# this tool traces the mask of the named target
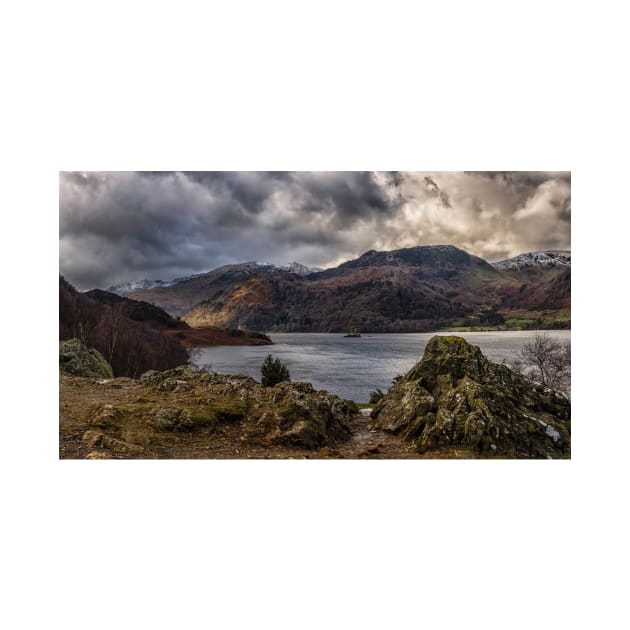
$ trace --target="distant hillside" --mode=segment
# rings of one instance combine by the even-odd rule
[[[140,300],[144,299],[146,291],[178,285],[201,278],[201,284],[193,282],[189,287],[194,294],[195,287],[204,286],[205,279],[209,277],[211,284],[214,273],[221,270],[228,271],[250,273],[261,273],[279,271],[286,271],[303,276],[323,270],[317,267],[309,267],[296,261],[283,265],[276,265],[266,262],[255,262],[251,261],[238,264],[225,266],[206,273],[200,273],[167,281],[158,280],[152,281],[146,279],[134,282],[124,283],[110,287],[107,291],[122,296],[126,296]],[[171,307],[172,313],[179,314],[182,309],[175,303]],[[169,295],[168,291],[163,294]]]
[[[135,307],[129,304],[132,300],[126,300],[105,292],[96,292],[90,296],[78,292],[61,277],[59,282],[60,322],[59,339],[78,338],[101,353],[110,363],[116,376],[126,376],[135,377],[148,369],[162,370],[169,369],[188,362],[188,352],[178,340],[164,335],[162,331],[170,327],[169,322],[176,322],[165,313],[149,305]],[[142,311],[152,314],[145,319],[140,315]],[[182,321],[181,326],[188,328]]]
[[[111,305],[116,305],[123,314],[132,320],[145,323],[155,328],[162,330],[166,329],[170,330],[175,329],[188,329],[189,325],[183,321],[174,318],[162,309],[146,302],[136,300],[124,297],[105,291],[98,289],[94,289],[82,294],[102,304]]]
[[[552,268],[569,268],[571,265],[571,252],[567,250],[549,250],[537,252],[528,252],[512,258],[494,263],[491,265],[499,270],[511,272],[521,271],[529,269]]]
[[[268,270],[264,265],[252,262],[238,264],[227,265],[167,287],[155,287],[151,289],[134,291],[128,295],[133,299],[147,301],[164,309],[172,315],[180,315],[193,308],[202,301],[214,299],[227,289],[255,275],[265,272],[272,272],[272,265]]]
[[[566,313],[565,319],[570,319],[571,252],[564,250],[548,250],[537,252],[529,252],[510,259],[494,263],[494,267],[520,282],[518,292],[509,292],[504,297],[503,302],[505,306],[516,308],[535,310],[554,310]]]
[[[492,264],[494,268],[508,274],[512,277],[524,282],[533,283],[548,280],[560,274],[564,271],[571,268],[571,251],[550,251],[532,252],[525,253],[510,259],[497,262]]]
[[[355,328],[365,332],[396,332],[429,331],[444,327],[501,326],[505,321],[514,319],[512,326],[548,326],[558,312],[567,324],[567,288],[558,280],[555,285],[546,286],[563,271],[571,271],[560,257],[557,266],[542,264],[526,264],[528,256],[524,255],[522,265],[493,265],[452,245],[416,247],[387,252],[370,251],[337,267],[302,276],[258,263],[245,263],[225,266],[172,286],[133,292],[133,297],[150,302],[182,318],[193,327],[212,326],[269,331],[340,332]]]
[[[571,275],[570,269],[561,269],[556,274],[528,283],[521,284],[518,292],[504,299],[504,303],[508,306],[533,309],[570,309]]]
[[[175,282],[171,283],[160,280],[154,280],[144,279],[139,281],[122,283],[108,287],[105,291],[121,296],[125,296],[134,291],[150,289],[157,286],[169,286]]]
[[[498,302],[497,289],[504,285],[518,286],[515,281],[496,270],[483,260],[451,246],[409,248],[392,252],[368,252],[359,258],[341,265],[303,278],[276,273],[255,276],[231,286],[190,310],[182,317],[193,326],[214,325],[270,330],[309,331],[318,332],[347,330],[357,328],[363,331],[381,332],[432,330],[446,322],[451,322],[471,315],[486,304]]]
[[[267,336],[259,333],[208,326],[193,329],[185,322],[172,317],[162,309],[148,303],[120,296],[98,289],[79,294],[66,280],[60,279],[60,339],[78,337],[101,352],[111,363],[116,375],[130,376],[151,369],[165,369],[187,363],[188,355],[186,348],[204,347],[219,345],[267,345],[273,343]]]

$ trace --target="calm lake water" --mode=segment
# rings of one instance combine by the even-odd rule
[[[386,390],[395,376],[406,372],[422,357],[427,341],[436,334],[455,334],[449,333],[366,334],[359,338],[344,338],[343,333],[271,333],[274,346],[215,346],[201,349],[194,363],[215,372],[228,374],[239,373],[249,375],[260,381],[260,367],[267,354],[271,353],[288,366],[292,380],[311,382],[316,389],[325,389],[344,398],[367,403],[371,391],[377,388]],[[456,333],[471,343],[479,345],[483,353],[491,360],[499,362],[516,354],[524,344],[534,339],[536,331],[498,332],[482,332]],[[570,342],[570,331],[545,331],[549,336],[562,342]]]

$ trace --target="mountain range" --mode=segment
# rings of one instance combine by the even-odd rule
[[[465,328],[570,328],[570,251],[529,252],[508,260],[491,263],[450,245],[414,247],[392,251],[368,251],[358,258],[329,269],[313,270],[302,265],[289,269],[265,263],[249,262],[224,266],[171,284],[136,289],[129,292],[129,297],[151,303],[182,319],[193,327],[212,326],[264,331],[341,332],[356,328],[363,332],[407,332]]]
[[[106,291],[121,296],[126,296],[134,292],[151,289],[155,287],[167,287],[184,282],[205,274],[202,273],[178,278],[168,281],[143,279],[138,281],[122,283],[110,286]],[[309,267],[301,263],[295,261],[281,266],[266,262],[252,262],[242,263],[257,272],[272,271],[286,271],[302,275],[306,275],[323,270],[317,267]]]

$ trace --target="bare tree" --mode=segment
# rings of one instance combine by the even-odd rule
[[[123,316],[120,306],[111,304],[110,307],[110,318],[106,341],[108,353],[106,354],[111,365],[116,349],[120,334]]]
[[[77,295],[73,295],[73,306],[75,313],[75,321],[73,327],[73,336],[81,341],[85,345],[91,345],[91,339],[98,322],[88,305],[81,302],[77,299]]]
[[[557,341],[545,334],[537,333],[533,341],[524,345],[519,354],[510,363],[512,369],[533,380],[553,389],[568,393],[570,388],[571,349],[570,343],[562,343]]]

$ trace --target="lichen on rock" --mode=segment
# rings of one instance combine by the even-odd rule
[[[387,394],[373,409],[371,416],[374,427],[400,434],[404,437],[415,441],[418,451],[424,453],[439,449],[464,448],[476,455],[527,458],[570,457],[570,401],[559,393],[530,381],[505,366],[490,362],[477,346],[469,344],[462,338],[453,336],[435,336],[428,342],[423,358],[404,377],[394,384]]]
[[[273,419],[270,433],[271,439],[274,443],[301,446],[311,449],[318,448],[336,440],[346,439],[350,434],[348,423],[355,411],[342,399],[325,391],[316,391],[310,383],[282,382],[274,387],[271,401],[271,409],[265,412],[267,419],[270,415]]]
[[[155,413],[149,420],[150,425],[155,429],[159,431],[186,431],[192,429],[194,426],[190,411],[185,408],[170,406],[157,409]]]
[[[88,410],[87,419],[87,424],[103,428],[107,428],[120,421],[123,416],[121,410],[110,404],[99,404]]]
[[[102,378],[113,378],[113,372],[111,366],[100,352],[87,346],[78,339],[71,339],[59,342],[59,367],[61,371],[76,376]]]
[[[205,402],[203,408],[178,409],[171,407],[157,409],[150,417],[148,424],[157,431],[186,431],[223,422],[242,423],[242,434],[258,442],[285,445],[313,450],[350,437],[349,421],[357,411],[351,404],[328,392],[315,390],[309,383],[283,382],[268,389],[247,375],[222,375],[188,366],[183,366],[164,372],[148,372],[142,375],[140,380],[158,393],[178,394],[189,395],[189,401],[203,393]]]
[[[107,452],[112,452],[119,455],[128,456],[135,456],[143,454],[144,449],[140,446],[123,441],[94,430],[87,430],[82,437],[82,441],[89,449],[101,449]]]

